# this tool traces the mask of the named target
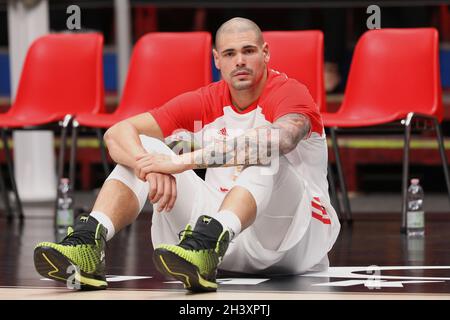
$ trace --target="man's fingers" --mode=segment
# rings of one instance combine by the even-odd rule
[[[157,183],[157,190],[155,195],[151,200],[152,203],[154,204],[158,202],[160,200],[164,193],[164,178],[162,175],[158,174],[156,175]]]
[[[168,204],[171,197],[171,177],[167,175],[165,175],[163,176],[164,182],[164,193],[158,204],[158,211],[167,210],[167,204]]]
[[[136,161],[136,164],[135,173],[138,178],[144,181],[146,180],[146,175],[151,172],[149,169],[149,167],[153,164],[153,160],[147,156],[150,156],[147,154],[145,154],[145,158],[139,159],[141,160]]]
[[[170,178],[171,182],[170,184],[171,188],[171,195],[170,200],[167,206],[167,210],[170,211],[173,209],[177,196],[177,194],[176,179],[173,177]]]
[[[144,176],[143,178],[142,175],[144,175],[144,171],[143,169],[151,165],[152,163],[152,161],[147,159],[144,161],[137,161],[136,164],[136,169],[139,173],[138,177],[142,179],[146,177]],[[147,173],[149,173],[148,171]]]
[[[163,211],[170,211],[173,207],[175,203],[177,195],[176,183],[176,179],[171,175],[151,172],[151,173],[146,174],[145,178],[149,183],[149,193],[148,198],[153,204],[157,204],[156,210],[159,212]]]
[[[140,168],[135,168],[134,171],[134,173],[139,179],[144,181],[145,182],[147,181],[147,177],[145,176],[146,177],[142,178],[140,172]]]
[[[138,170],[140,170],[139,173],[139,178],[143,180],[148,174],[152,172],[151,169],[153,167],[149,166],[145,166],[147,167],[143,167]]]
[[[151,202],[153,198],[156,194],[157,190],[157,182],[156,175],[154,174],[148,174],[146,177],[146,178],[149,183],[149,193],[148,197]]]

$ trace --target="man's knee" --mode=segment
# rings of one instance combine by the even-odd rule
[[[267,207],[270,201],[273,192],[280,179],[284,175],[283,173],[290,164],[286,158],[282,156],[278,159],[276,159],[276,163],[272,163],[271,167],[261,166],[249,166],[243,170],[236,181],[235,185],[240,186],[248,190],[253,196],[257,205],[257,210],[260,211]]]
[[[121,182],[127,186],[136,196],[138,200],[139,204],[139,210],[141,210],[145,204],[149,188],[149,184],[145,182],[136,177],[133,170],[125,166],[118,164],[111,173],[105,181],[112,180],[117,180]]]
[[[236,181],[235,186],[239,186],[245,188],[253,197],[255,201],[257,206],[257,210],[266,207],[273,189],[274,181],[274,176],[266,175],[262,175],[260,171],[261,167],[257,166],[251,166],[253,167],[248,167],[243,170]]]
[[[245,183],[251,182],[252,184],[256,184],[260,185],[264,187],[270,191],[273,187],[273,186],[289,165],[289,162],[284,156],[277,159],[269,166],[249,166],[243,169],[235,183],[237,184],[242,183],[247,182]]]
[[[142,144],[145,150],[149,152],[154,152],[162,154],[173,154],[173,151],[162,141],[156,138],[144,135],[139,135]]]

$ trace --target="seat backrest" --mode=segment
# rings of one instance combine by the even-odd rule
[[[211,60],[211,35],[207,32],[154,32],[141,37],[134,47],[122,99],[116,112],[122,116],[131,116],[160,106],[172,98],[182,93],[193,90],[206,85],[212,81]]]
[[[441,121],[443,115],[439,63],[438,33],[436,29],[430,28],[413,28],[409,29],[384,29],[367,31],[357,42],[354,52],[342,106],[338,112],[347,114],[354,118],[378,118],[395,114],[397,120],[404,118],[408,112],[416,112],[435,116]]]
[[[98,33],[66,33],[62,34],[49,34],[36,39],[29,48],[22,70],[15,101],[10,110],[11,113],[25,115],[31,117],[46,114],[75,114],[84,112],[95,113],[104,111],[104,93],[102,55],[103,43],[103,36]]]
[[[269,45],[270,58],[269,67],[281,72],[286,73],[288,77],[295,79],[307,86],[314,100],[321,111],[326,111],[326,107],[323,72],[324,57],[323,48],[323,33],[319,30],[308,30],[306,31],[267,31],[263,32],[264,39]]]

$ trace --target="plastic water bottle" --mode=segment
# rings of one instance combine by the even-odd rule
[[[73,201],[71,193],[69,179],[67,178],[62,178],[59,185],[58,191],[58,195],[56,217],[56,224],[57,232],[65,235],[69,226],[73,226],[74,222],[74,218]]]
[[[422,188],[419,183],[419,179],[411,179],[411,184],[408,189],[407,199],[408,203],[407,220],[407,232],[408,236],[424,236],[425,232],[425,220],[423,207],[424,193]]]

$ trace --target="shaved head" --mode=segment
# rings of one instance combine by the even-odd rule
[[[215,47],[213,51],[215,66],[221,73],[222,78],[228,85],[234,99],[245,99],[246,95],[258,91],[259,93],[254,96],[255,99],[262,89],[267,77],[267,64],[270,58],[268,44],[264,42],[261,30],[253,21],[241,17],[237,17],[229,20],[222,24],[217,31],[215,39]],[[241,101],[240,103],[247,104]]]
[[[224,34],[237,33],[247,32],[250,31],[254,32],[256,37],[257,43],[260,46],[264,44],[263,36],[261,31],[257,24],[252,21],[248,19],[239,17],[235,17],[227,21],[220,26],[216,33],[215,40],[215,47],[217,48],[220,42],[221,38]]]

